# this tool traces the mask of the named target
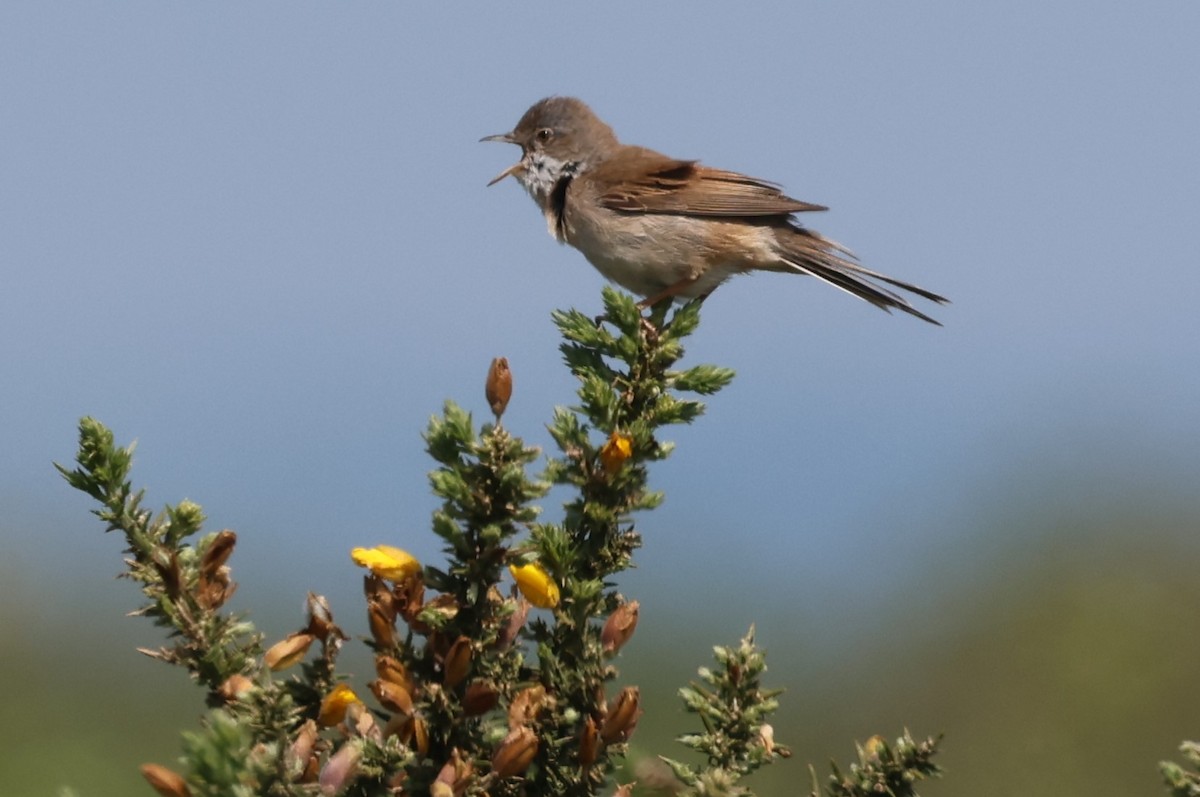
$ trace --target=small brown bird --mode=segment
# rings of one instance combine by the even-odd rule
[[[941,304],[948,301],[938,294],[862,267],[849,250],[800,224],[793,214],[827,208],[789,198],[774,184],[735,172],[709,168],[691,160],[678,160],[642,147],[621,144],[612,130],[580,99],[550,96],[531,106],[511,132],[482,138],[521,146],[522,159],[492,179],[490,186],[511,175],[519,181],[543,211],[551,236],[578,249],[606,278],[643,297],[642,308],[669,297],[704,298],[732,275],[755,270],[808,274],[889,311],[893,307],[932,323],[939,323],[913,307],[905,297],[877,283],[883,282]]]

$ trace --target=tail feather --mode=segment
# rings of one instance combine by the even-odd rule
[[[941,323],[914,308],[904,296],[874,283],[872,279],[881,281],[939,304],[949,303],[948,299],[920,287],[866,268],[859,264],[849,249],[810,230],[793,226],[787,233],[781,230],[775,239],[782,245],[781,259],[787,270],[808,274],[866,301],[886,311],[897,309],[940,327]]]

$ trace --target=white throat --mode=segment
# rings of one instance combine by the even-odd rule
[[[549,202],[554,188],[563,177],[573,175],[579,171],[579,164],[561,161],[540,152],[530,155],[524,168],[516,174],[518,180],[538,205],[545,210]]]
[[[556,197],[555,192],[559,187],[564,178],[572,177],[583,169],[583,164],[575,162],[565,162],[539,152],[528,157],[524,168],[515,175],[542,211],[547,224],[548,233],[559,242],[566,242],[563,214],[565,195],[561,190]]]

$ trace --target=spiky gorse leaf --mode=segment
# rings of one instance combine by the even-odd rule
[[[1166,761],[1160,763],[1160,772],[1172,797],[1200,797],[1200,743],[1190,741],[1186,741],[1179,748],[1182,756],[1192,768],[1188,769],[1174,762]]]
[[[128,480],[133,448],[116,448],[111,431],[90,418],[80,424],[79,468],[61,471],[71,484],[102,502],[96,514],[129,542],[128,574],[150,599],[141,611],[172,630],[173,644],[147,653],[186,667],[209,688],[213,711],[185,742],[186,781],[196,794],[423,793],[445,796],[530,794],[591,795],[603,789],[641,714],[637,687],[613,688],[614,658],[636,627],[637,605],[616,592],[611,578],[627,566],[640,542],[632,514],[658,505],[663,497],[647,488],[647,464],[668,456],[672,446],[656,436],[663,425],[692,421],[704,407],[678,392],[711,393],[730,381],[733,373],[709,365],[675,371],[684,338],[697,327],[698,305],[658,308],[645,320],[630,297],[606,289],[602,324],[574,311],[555,314],[568,366],[579,380],[577,407],[556,410],[550,431],[559,450],[538,479],[527,472],[541,454],[505,429],[500,420],[513,394],[513,375],[503,357],[492,361],[484,391],[496,421],[477,428],[469,412],[449,401],[425,432],[426,449],[437,464],[429,483],[441,502],[431,526],[443,543],[444,563],[422,564],[400,547],[385,543],[354,548],[352,559],[363,568],[370,646],[375,653],[376,679],[354,687],[335,667],[344,638],[325,599],[311,594],[305,625],[265,650],[249,622],[220,610],[234,588],[227,562],[236,538],[229,530],[200,537],[204,516],[198,505],[185,501],[152,518]],[[537,501],[554,483],[574,488],[561,522],[538,522]],[[149,766],[156,787],[171,788],[171,772]]]
[[[680,690],[679,694],[688,711],[697,715],[703,726],[703,732],[682,735],[678,741],[705,757],[705,766],[697,770],[671,758],[662,759],[686,788],[685,793],[699,795],[722,794],[749,794],[738,782],[741,778],[779,758],[791,757],[790,749],[775,741],[773,728],[768,722],[769,717],[779,706],[775,698],[782,690],[766,690],[761,684],[761,675],[766,670],[765,655],[754,643],[754,632],[752,628],[736,647],[718,646],[714,648],[715,668],[699,668],[699,680]]]
[[[439,503],[431,528],[443,544],[444,562],[422,563],[392,541],[362,541],[350,554],[362,568],[369,645],[374,654],[374,680],[351,679],[336,668],[345,637],[324,597],[310,593],[303,625],[265,650],[251,623],[222,609],[235,587],[228,562],[237,537],[229,530],[204,535],[201,507],[185,500],[152,518],[128,480],[133,448],[117,448],[110,431],[90,417],[81,422],[77,469],[60,469],[69,483],[101,502],[95,513],[128,541],[127,577],[139,582],[148,602],[139,611],[171,630],[170,644],[144,653],[186,667],[209,691],[211,711],[184,741],[184,776],[154,764],[142,772],[159,793],[185,795],[431,794],[440,797],[630,794],[629,784],[613,790],[610,779],[642,715],[639,688],[617,684],[616,658],[635,632],[640,605],[617,592],[616,579],[641,543],[636,513],[657,507],[663,495],[648,488],[648,465],[672,453],[662,427],[695,420],[705,405],[680,393],[712,394],[730,382],[732,371],[707,364],[679,370],[684,340],[699,324],[699,303],[656,307],[644,318],[631,298],[606,288],[600,321],[573,310],[555,313],[565,361],[579,382],[576,406],[556,409],[549,430],[557,449],[538,478],[528,472],[541,453],[502,426],[502,416],[513,397],[514,375],[504,357],[493,360],[484,389],[494,422],[477,427],[470,413],[451,401],[428,423],[424,443],[436,466],[428,478]],[[669,761],[684,790],[693,795],[748,795],[739,780],[758,767],[788,753],[766,722],[776,695],[759,684],[765,661],[750,635],[738,647],[716,648],[717,665],[680,693],[704,728],[682,739],[707,760],[699,769]],[[543,522],[534,503],[556,484],[568,493],[561,520]]]
[[[892,797],[918,797],[917,784],[931,777],[941,776],[941,769],[931,760],[937,752],[941,737],[930,737],[918,742],[907,730],[891,745],[881,736],[873,736],[865,743],[857,746],[858,761],[850,765],[845,773],[832,761],[831,772],[826,781],[824,792],[829,797],[866,797],[882,794]],[[813,770],[813,797],[819,794],[816,774]]]

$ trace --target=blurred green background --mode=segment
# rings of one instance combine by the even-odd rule
[[[796,755],[753,778],[761,794],[793,794],[804,789],[806,761],[825,773],[827,760],[851,761],[854,742],[879,732],[893,739],[906,725],[915,735],[947,734],[940,760],[948,776],[921,789],[923,794],[1152,794],[1160,792],[1155,767],[1183,738],[1196,736],[1195,682],[1200,646],[1196,632],[1200,587],[1195,531],[1199,517],[1160,501],[1087,514],[1031,506],[984,530],[996,540],[987,561],[957,572],[936,556],[828,640],[811,621],[796,625],[793,614],[814,615],[821,607],[788,606],[784,592],[758,587],[748,563],[707,579],[710,601],[699,607],[678,606],[668,590],[646,584],[639,632],[622,657],[624,680],[641,685],[647,710],[633,743],[635,757],[660,754],[688,757],[671,738],[694,727],[674,694],[710,656],[710,644],[735,641],[745,630],[745,615],[755,616],[759,641],[769,650],[768,684],[787,687],[776,724],[777,738],[792,746]],[[90,595],[65,582],[40,591],[24,575],[5,569],[5,584],[19,586],[1,618],[9,652],[2,661],[7,721],[0,732],[5,794],[51,794],[55,785],[72,785],[85,794],[146,793],[135,766],[146,761],[172,763],[179,754],[179,731],[192,728],[203,706],[183,673],[135,654],[133,645],[154,646],[161,637],[148,623],[118,616],[136,603],[132,585],[118,584]],[[37,593],[71,597],[74,611],[45,614],[19,597]],[[277,609],[298,596],[267,595],[276,600],[258,617],[277,637],[291,627]],[[357,635],[365,633],[363,606],[351,600],[338,608],[340,621]],[[360,642],[351,642],[343,659],[364,681],[371,671]]]
[[[600,277],[574,252],[551,241],[536,210],[512,182],[483,188],[518,153],[478,138],[510,129],[530,103],[554,92],[584,97],[625,141],[778,181],[795,197],[833,208],[803,221],[853,248],[867,265],[951,297],[939,328],[882,313],[813,281],[770,275],[734,279],[709,299],[685,360],[732,366],[739,376],[651,475],[668,502],[639,521],[646,545],[619,588],[644,606],[637,636],[621,657],[627,680],[642,684],[648,711],[634,740],[637,754],[673,754],[672,736],[690,729],[673,691],[754,623],[769,654],[769,681],[787,688],[776,732],[797,754],[756,781],[765,796],[807,790],[806,761],[850,760],[856,739],[944,733],[947,776],[923,794],[1161,794],[1155,764],[1200,732],[1196,630],[1200,621],[1200,349],[1199,294],[1200,120],[1200,4],[1053,3],[733,4],[706,2],[488,5],[465,14],[453,5],[213,3],[183,7],[133,2],[0,3],[0,690],[0,794],[145,795],[136,765],[173,762],[203,706],[183,675],[133,652],[162,641],[156,628],[122,614],[138,606],[136,588],[119,581],[120,549],[49,465],[72,458],[78,417],[93,414],[138,448],[134,475],[152,507],[190,497],[238,535],[236,600],[273,640],[299,624],[307,589],[326,594],[349,632],[365,629],[351,546],[390,543],[437,562],[419,431],[448,395],[485,418],[482,381],[493,356],[508,356],[516,384],[505,425],[543,447],[550,410],[573,396],[548,313],[560,306],[598,313]],[[351,644],[346,664],[364,674],[363,652]]]

